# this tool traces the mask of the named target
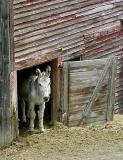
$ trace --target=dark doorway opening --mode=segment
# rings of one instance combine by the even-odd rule
[[[28,68],[18,71],[17,72],[17,90],[19,89],[19,85],[27,78],[31,75],[36,75],[36,68],[38,68],[42,71],[45,71],[48,65],[51,66],[51,74],[50,78],[53,79],[51,78],[52,76],[52,62],[50,62],[52,61],[48,62],[35,66]],[[18,109],[19,125],[19,130],[20,136],[24,136],[26,132],[27,133],[29,129],[29,120],[28,118],[26,123],[22,123],[22,110],[20,106],[19,97],[19,91],[18,93]],[[48,128],[50,127],[50,123],[52,119],[51,114],[51,109],[52,111],[51,106],[52,96],[50,96],[50,100],[46,103],[45,107],[44,116],[44,128]],[[37,113],[39,108],[36,104],[35,107],[35,111],[36,115],[35,122],[35,128],[37,131],[38,127],[38,115]],[[26,102],[26,115],[27,113],[27,105],[28,105]],[[51,82],[52,84],[52,81]]]

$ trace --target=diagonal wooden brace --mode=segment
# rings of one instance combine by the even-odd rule
[[[78,126],[80,126],[83,120],[83,124],[85,124],[86,118],[89,113],[90,110],[94,103],[98,92],[102,86],[102,83],[107,73],[110,68],[110,67],[113,63],[115,59],[115,56],[111,56],[107,61],[103,71],[102,72],[102,73],[98,81],[96,86],[90,99],[88,103],[84,109],[83,109],[82,113],[82,117],[80,121],[79,122]]]

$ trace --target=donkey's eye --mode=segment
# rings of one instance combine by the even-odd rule
[[[39,86],[41,86],[43,85],[39,83]]]

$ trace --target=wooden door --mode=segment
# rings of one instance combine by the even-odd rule
[[[62,99],[62,119],[63,123],[69,126],[78,126],[91,123],[104,122],[111,120],[112,120],[113,116],[114,99],[115,93],[115,83],[116,65],[116,61],[115,57],[111,57],[111,58],[91,60],[80,61],[64,62],[62,71],[63,73]]]

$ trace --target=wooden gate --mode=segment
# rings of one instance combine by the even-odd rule
[[[115,57],[111,57],[111,58],[91,60],[80,61],[64,62],[63,65],[63,77],[62,98],[62,119],[63,123],[69,126],[80,126],[85,124],[101,122],[106,122],[112,120],[113,116],[113,112],[115,92],[115,83],[116,65],[116,61]]]

